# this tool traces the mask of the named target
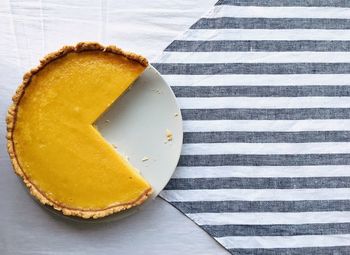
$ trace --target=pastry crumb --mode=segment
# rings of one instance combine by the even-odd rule
[[[121,153],[120,153],[123,158],[128,161],[129,161],[129,156],[125,155],[127,154]]]
[[[110,123],[110,121],[111,120],[107,119],[105,121],[106,125],[108,123]]]
[[[173,139],[173,133],[168,129],[166,129],[166,137],[167,141],[172,141]]]
[[[149,158],[145,156],[142,158],[143,163],[144,162],[146,161],[149,160]]]
[[[177,113],[175,113],[174,116],[177,117],[180,115]]]

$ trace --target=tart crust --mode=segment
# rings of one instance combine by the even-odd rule
[[[42,204],[51,206],[55,209],[62,212],[64,215],[75,216],[87,219],[90,218],[100,218],[138,205],[144,202],[149,197],[152,192],[152,188],[148,189],[135,200],[125,203],[119,203],[108,207],[104,209],[92,210],[74,208],[70,208],[58,202],[48,198],[37,186],[30,182],[30,181],[22,169],[18,161],[13,141],[13,133],[16,123],[16,118],[18,106],[27,86],[30,84],[32,76],[34,75],[42,69],[49,63],[72,52],[93,51],[109,52],[117,55],[121,55],[129,59],[137,62],[146,67],[148,66],[148,62],[146,58],[131,52],[127,52],[113,45],[105,46],[95,42],[81,42],[73,46],[64,46],[59,50],[47,55],[41,60],[39,65],[26,73],[23,77],[23,81],[16,91],[12,99],[13,103],[9,107],[6,119],[7,127],[7,147],[13,168],[16,174],[20,176],[32,195],[39,200]]]

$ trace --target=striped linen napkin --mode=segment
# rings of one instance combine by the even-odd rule
[[[184,121],[184,144],[178,168],[161,196],[189,217],[233,254],[350,254],[350,60],[350,7],[350,1],[332,0],[221,0],[207,15],[199,20],[179,38],[171,43],[154,66],[163,74],[178,98]]]

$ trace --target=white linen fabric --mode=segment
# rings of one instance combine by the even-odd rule
[[[33,200],[13,171],[6,151],[5,124],[5,116],[13,94],[20,83],[24,72],[35,66],[44,55],[59,48],[65,44],[73,44],[79,41],[100,41],[105,44],[115,44],[125,49],[144,54],[151,62],[180,33],[184,31],[214,4],[216,0],[181,0],[169,1],[155,0],[151,1],[129,0],[102,0],[98,1],[88,0],[73,1],[65,0],[1,0],[0,6],[0,175],[0,255],[99,255],[103,254],[134,255],[144,255],[146,250],[155,255],[175,255],[188,253],[201,255],[206,254],[228,254],[225,250],[203,231],[169,204],[159,197],[142,211],[120,221],[109,221],[97,224],[93,224],[71,221],[55,215],[45,209]],[[191,232],[191,239],[187,238]]]

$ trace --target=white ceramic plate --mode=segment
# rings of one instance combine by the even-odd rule
[[[132,88],[114,103],[111,107],[95,124],[101,134],[105,137],[107,141],[116,146],[117,151],[126,157],[131,163],[151,185],[154,191],[150,199],[144,204],[99,220],[98,221],[114,220],[123,218],[132,214],[151,202],[152,198],[156,197],[165,186],[171,177],[175,169],[179,159],[181,150],[183,137],[181,112],[176,102],[175,96],[168,85],[154,67],[149,66],[133,85]],[[172,141],[167,141],[166,133],[168,129],[173,135]]]

